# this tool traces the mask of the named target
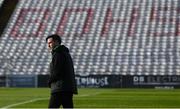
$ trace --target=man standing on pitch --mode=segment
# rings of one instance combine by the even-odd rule
[[[59,108],[62,104],[63,108],[73,108],[73,94],[77,94],[77,88],[75,78],[74,69],[72,59],[69,53],[69,52],[68,48],[63,45],[61,45],[61,37],[55,34],[53,35],[51,35],[46,38],[46,43],[48,44],[48,48],[49,48],[52,54],[52,60],[50,64],[50,75],[49,79],[48,84],[51,89],[51,95],[49,103],[49,108]]]

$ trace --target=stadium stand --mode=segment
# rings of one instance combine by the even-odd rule
[[[56,33],[62,36],[63,44],[69,47],[74,61],[76,74],[82,75],[86,75],[90,74],[94,75],[98,74],[102,75],[104,74],[111,75],[109,74],[132,75],[180,75],[180,30],[179,14],[180,10],[179,4],[179,0],[20,0],[13,14],[0,39],[0,67],[0,76],[7,72],[6,74],[44,74],[42,75],[48,74],[48,67],[51,56],[47,49],[45,41],[46,36]]]

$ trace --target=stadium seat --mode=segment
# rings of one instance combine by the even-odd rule
[[[2,4],[4,0],[0,0],[0,8]]]

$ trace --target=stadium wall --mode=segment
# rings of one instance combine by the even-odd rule
[[[76,80],[78,87],[87,87],[106,88],[180,88],[180,76],[174,75],[155,75],[157,76],[151,75],[85,75],[87,76],[76,75]],[[0,86],[3,87],[3,86],[10,87],[47,87],[47,85],[48,75],[12,75],[7,77],[5,76],[1,76],[0,79]]]
[[[13,13],[16,6],[19,0],[4,0],[0,8],[0,35],[3,33],[4,29],[6,26],[12,14]]]

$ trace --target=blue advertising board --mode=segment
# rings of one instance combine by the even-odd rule
[[[36,75],[10,75],[8,78],[8,83],[10,87],[35,87],[36,85]]]

